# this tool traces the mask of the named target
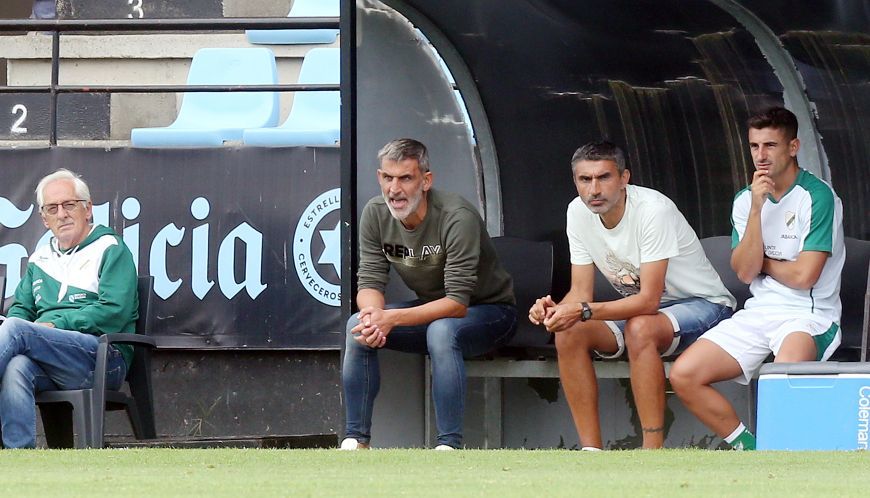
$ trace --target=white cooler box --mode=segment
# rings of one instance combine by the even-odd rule
[[[781,364],[769,363],[761,368],[758,382],[757,427],[757,450],[868,450],[868,422],[870,418],[870,363],[806,362],[802,363]]]

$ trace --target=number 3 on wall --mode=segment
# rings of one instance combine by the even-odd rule
[[[144,0],[127,0],[128,5],[131,5],[132,13],[127,15],[127,18],[137,18],[139,19],[144,18],[144,13],[142,5]]]
[[[27,128],[21,126],[27,118],[27,108],[22,104],[15,104],[12,108],[11,114],[15,115],[20,114],[11,127],[10,132],[14,134],[24,134],[28,132]]]

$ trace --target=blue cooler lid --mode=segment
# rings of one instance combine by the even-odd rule
[[[777,374],[796,375],[826,375],[849,374],[870,374],[870,362],[823,362],[811,361],[809,362],[787,363],[769,363],[765,364],[761,367],[759,375]]]

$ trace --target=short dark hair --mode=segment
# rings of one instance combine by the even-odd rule
[[[626,168],[625,154],[618,146],[611,142],[604,140],[590,142],[577,149],[571,159],[572,170],[578,161],[598,161],[607,160],[615,162],[617,166],[620,175]]]
[[[748,128],[757,129],[772,128],[782,130],[789,141],[797,138],[798,126],[798,122],[796,117],[791,111],[779,106],[775,106],[766,109],[750,117],[747,121]]]
[[[422,173],[428,172],[430,167],[427,149],[423,143],[417,140],[409,138],[399,138],[391,141],[384,145],[378,153],[378,160],[382,161],[385,159],[398,162],[407,159],[414,159],[418,162],[419,168]]]

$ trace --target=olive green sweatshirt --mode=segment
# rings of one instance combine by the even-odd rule
[[[466,306],[481,304],[515,304],[511,276],[501,267],[483,221],[475,207],[461,196],[432,189],[428,193],[428,208],[422,224],[410,230],[392,216],[383,198],[379,196],[369,201],[361,215],[359,236],[360,251],[358,277],[358,289],[374,289],[383,293],[389,278],[389,270],[391,264],[405,283],[424,303],[447,297]]]

